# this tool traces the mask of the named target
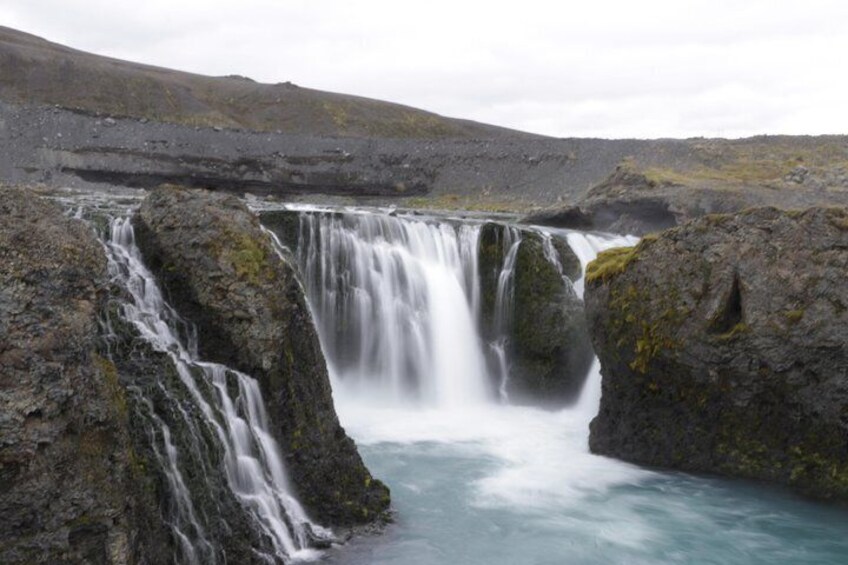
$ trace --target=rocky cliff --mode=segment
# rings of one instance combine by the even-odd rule
[[[848,287],[843,276],[848,265],[848,213],[843,209],[818,208],[795,214],[764,207],[736,215],[708,216],[642,241],[637,247],[604,252],[589,267],[586,292],[587,315],[594,345],[602,365],[603,393],[600,411],[591,426],[591,451],[643,464],[775,481],[818,497],[848,500],[848,339]]]
[[[154,545],[144,549],[144,540],[156,539],[156,500],[137,483],[135,456],[128,432],[130,417],[126,395],[111,361],[100,355],[99,316],[107,300],[108,279],[103,251],[92,230],[82,222],[65,218],[57,207],[21,191],[0,191],[0,563],[153,563],[161,555]]]
[[[789,210],[826,205],[848,205],[848,148],[838,137],[805,138],[776,137],[736,140],[691,140],[691,155],[664,162],[650,159],[628,157],[603,180],[588,190],[581,198],[565,206],[555,207],[532,214],[524,220],[529,223],[576,229],[639,235],[660,231],[708,214],[737,212],[754,207],[771,206]]]
[[[334,411],[326,366],[302,289],[291,267],[276,255],[269,235],[263,232],[256,217],[237,199],[229,195],[164,187],[149,194],[135,220],[138,244],[180,313],[197,326],[199,346],[203,357],[227,364],[259,379],[268,406],[274,432],[283,450],[290,476],[301,501],[318,521],[330,525],[349,525],[373,521],[389,507],[389,490],[367,472],[352,440],[345,435]]]

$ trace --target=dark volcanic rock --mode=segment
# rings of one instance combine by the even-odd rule
[[[591,189],[579,206],[570,206],[542,211],[524,218],[526,223],[581,230],[593,230],[640,235],[665,229],[677,225],[679,220],[666,194],[659,190],[660,186],[657,182],[649,179],[643,174],[633,171],[628,166],[618,166],[614,172],[601,183]],[[671,185],[665,185],[661,188],[667,188]]]
[[[181,379],[169,354],[155,350],[118,311],[119,305],[124,298],[118,295],[105,312],[111,333],[105,341],[103,355],[113,361],[119,379],[125,390],[130,422],[129,432],[133,456],[131,465],[133,486],[148,495],[137,508],[140,554],[137,562],[154,564],[174,562],[183,549],[166,523],[183,528],[187,540],[204,551],[197,557],[202,561],[215,559],[220,563],[266,563],[259,553],[273,554],[273,546],[257,529],[232,491],[223,462],[222,450],[197,407],[191,400],[192,395]],[[194,517],[209,543],[208,547],[196,539],[199,531],[179,522],[176,495],[168,488],[169,480],[161,460],[162,425],[167,426],[170,441],[178,453],[182,480],[195,511]]]
[[[105,300],[107,279],[105,254],[90,229],[81,222],[64,218],[59,208],[27,193],[5,190],[0,199],[0,563],[146,563],[136,543],[148,526],[147,516],[138,515],[140,491],[134,481],[133,456],[127,432],[128,420],[127,402],[112,363],[96,354],[99,338],[98,314]],[[149,499],[146,508],[155,508],[155,501]],[[154,551],[147,556],[154,559],[158,554]]]
[[[555,227],[578,230],[589,230],[596,229],[593,214],[589,211],[583,210],[579,206],[569,205],[570,206],[552,208],[536,212],[523,218],[523,222],[529,224],[543,226]]]
[[[158,275],[180,313],[197,326],[201,354],[257,377],[262,387],[272,421],[272,427],[284,453],[291,478],[301,500],[315,518],[327,525],[349,525],[378,519],[389,505],[388,488],[372,478],[362,463],[352,440],[345,435],[334,411],[326,366],[303,292],[291,268],[274,253],[269,236],[262,232],[257,218],[235,197],[203,191],[163,188],[149,194],[135,220],[137,239],[149,265]]]
[[[635,248],[606,252],[590,265],[586,292],[588,321],[604,375],[601,409],[591,426],[590,449],[638,463],[776,481],[815,496],[848,500],[848,286],[844,281],[848,261],[848,213],[842,209],[812,209],[802,213],[786,213],[766,207],[733,216],[708,216],[644,241]]]
[[[274,233],[284,245],[289,247],[291,251],[295,250],[300,239],[300,213],[296,211],[286,210],[274,210],[270,211],[260,212],[259,217],[262,225]]]
[[[478,264],[480,284],[481,304],[481,327],[483,335],[489,341],[496,338],[495,310],[497,298],[498,280],[511,244],[508,229],[506,225],[488,222],[482,226],[478,242]]]
[[[481,228],[478,251],[481,295],[481,327],[484,336],[489,342],[499,338],[499,332],[504,332],[511,362],[507,391],[512,401],[560,405],[573,401],[580,390],[593,356],[585,323],[583,304],[570,283],[581,276],[581,267],[577,257],[564,241],[552,237],[548,249],[542,236],[536,231],[524,230],[510,234],[510,228],[502,224],[488,223]],[[512,316],[506,322],[507,327],[499,328],[496,313],[498,285],[510,246],[519,239],[514,268]]]
[[[559,405],[575,400],[583,384],[593,355],[586,326],[583,303],[576,294],[570,281],[579,278],[581,270],[579,260],[566,245],[557,246],[555,259],[560,263],[559,267],[546,256],[542,237],[536,233],[529,232],[524,235],[517,252],[515,268],[514,313],[511,332],[512,363],[508,391],[512,399]]]
[[[639,167],[629,160],[617,166],[614,172],[590,190],[574,204],[546,209],[523,218],[525,223],[572,229],[590,230],[639,235],[657,232],[709,214],[734,213],[753,207],[772,206],[784,209],[801,209],[817,206],[848,204],[845,188],[839,179],[844,177],[844,168],[830,163],[823,165],[815,183],[805,183],[809,170],[804,167],[794,167],[783,178],[777,173],[786,166],[785,162],[761,162],[769,157],[781,161],[763,146],[756,149],[738,148],[746,157],[735,156],[732,162],[703,164],[694,169],[686,168],[680,171]],[[800,153],[804,152],[800,145],[795,148]],[[753,146],[756,140],[748,140]]]

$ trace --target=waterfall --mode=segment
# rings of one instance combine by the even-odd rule
[[[310,520],[289,486],[279,447],[269,431],[268,418],[258,383],[251,377],[222,365],[198,360],[196,339],[164,299],[154,277],[143,264],[129,219],[112,220],[109,237],[105,242],[109,272],[115,284],[124,291],[120,314],[154,350],[166,354],[172,363],[184,391],[169,390],[161,380],[157,385],[169,404],[168,411],[179,416],[181,426],[188,430],[193,452],[202,450],[202,444],[212,437],[220,456],[220,468],[216,468],[204,457],[206,475],[223,471],[228,486],[252,525],[269,544],[268,551],[254,550],[261,559],[274,563],[316,557],[319,553],[310,547],[316,540],[331,540],[333,534]],[[179,452],[173,441],[173,432],[139,387],[132,387],[129,392],[135,395],[148,427],[147,434],[155,457],[165,477],[169,511],[166,520],[180,546],[174,561],[192,564],[226,562],[219,541],[210,539],[199,511],[190,491],[181,460],[189,454]],[[216,518],[225,521],[229,515]]]
[[[387,398],[390,402],[413,400],[432,406],[448,407],[485,402],[491,395],[481,341],[478,334],[479,291],[477,249],[480,227],[368,213],[349,214],[303,213],[301,220],[297,257],[328,362],[340,385]]]
[[[298,242],[292,242],[322,342],[336,386],[365,396],[372,402],[377,396],[391,404],[412,400],[429,407],[463,406],[496,399],[508,403],[506,391],[510,369],[508,339],[513,312],[514,273],[522,232],[515,226],[504,226],[500,242],[504,259],[497,276],[492,327],[486,342],[480,327],[481,314],[478,251],[481,229],[478,223],[358,211],[300,211]],[[565,275],[553,238],[565,239],[584,266],[602,249],[633,243],[635,239],[533,227],[541,237],[545,257],[562,274],[565,284],[572,284]],[[582,299],[583,279],[574,282],[575,291]]]
[[[504,237],[502,242],[505,259],[497,280],[494,316],[494,339],[489,345],[493,355],[499,384],[498,391],[501,402],[508,402],[507,388],[509,376],[509,365],[507,357],[508,337],[511,326],[514,291],[514,277],[515,265],[521,240],[521,232],[513,226],[507,226],[504,232]]]
[[[639,238],[632,236],[619,236],[608,234],[594,234],[572,231],[566,231],[564,235],[570,247],[580,261],[583,275],[579,280],[574,283],[574,288],[581,300],[584,298],[585,284],[585,274],[588,263],[595,259],[600,252],[615,247],[632,246],[639,242]],[[595,356],[586,382],[575,407],[576,412],[584,419],[587,425],[598,412],[601,395],[601,379],[599,359]]]

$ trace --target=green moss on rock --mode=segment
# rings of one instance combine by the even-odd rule
[[[756,209],[733,216],[710,217],[667,231],[651,242],[604,257],[594,269],[594,282],[586,287],[587,317],[604,376],[600,412],[591,425],[590,446],[593,452],[616,456],[637,463],[774,481],[820,498],[848,499],[848,429],[844,423],[848,408],[844,367],[848,361],[848,311],[831,306],[848,303],[848,288],[844,283],[844,270],[848,260],[848,234],[832,221],[832,211],[815,209],[788,215],[774,209]]]
[[[363,522],[362,506],[370,509],[366,521],[376,520],[389,507],[385,500],[388,490],[380,481],[371,478],[352,442],[341,427],[334,410],[327,369],[314,324],[294,268],[273,250],[271,239],[262,230],[258,220],[237,198],[227,195],[198,190],[158,189],[148,196],[135,219],[137,239],[148,266],[157,273],[181,315],[196,325],[201,356],[227,365],[257,378],[267,404],[272,433],[282,447],[292,483],[313,518],[326,525],[347,526]]]
[[[623,272],[627,267],[637,256],[637,246],[608,249],[598,254],[597,258],[588,264],[586,272],[586,282],[591,284],[597,282],[605,282]]]

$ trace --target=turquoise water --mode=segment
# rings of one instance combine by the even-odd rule
[[[337,565],[417,565],[452,564],[508,565],[692,563],[697,564],[848,564],[848,511],[805,501],[779,489],[755,484],[648,470],[588,453],[588,424],[599,408],[602,381],[596,359],[576,406],[557,412],[499,404],[485,389],[494,379],[486,373],[484,342],[478,332],[477,253],[479,226],[440,223],[413,217],[388,217],[370,214],[301,217],[309,238],[300,248],[301,265],[330,366],[335,404],[342,423],[357,443],[371,471],[391,487],[396,520],[380,535],[361,537],[328,552],[324,561]],[[566,240],[584,266],[601,250],[635,243],[634,238],[563,231],[555,235]],[[505,259],[498,280],[506,288],[512,268]],[[576,280],[573,290],[582,296],[583,283]]]
[[[646,564],[650,563],[745,564],[848,564],[848,510],[811,502],[783,490],[760,484],[645,470],[610,459],[589,455],[585,447],[585,416],[564,412],[556,414],[525,408],[500,407],[481,412],[459,413],[366,409],[341,410],[372,472],[391,486],[396,520],[382,535],[362,537],[331,551],[326,560],[334,564],[380,565],[453,564]]]

